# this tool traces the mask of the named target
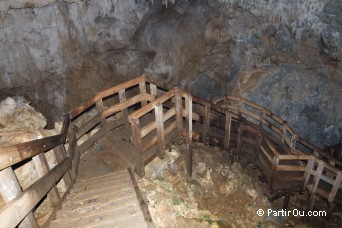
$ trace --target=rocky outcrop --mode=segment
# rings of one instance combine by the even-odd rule
[[[340,2],[326,0],[284,1],[215,0],[190,2],[177,1],[175,6],[154,15],[140,30],[138,43],[140,49],[157,53],[147,71],[160,79],[165,80],[172,84],[178,84],[203,98],[211,99],[226,94],[231,94],[241,96],[260,104],[286,120],[302,137],[319,146],[337,143],[342,139],[342,133],[341,129],[342,119],[341,113],[342,101],[340,97],[341,89],[342,65],[341,61],[342,39],[341,18],[342,6]]]

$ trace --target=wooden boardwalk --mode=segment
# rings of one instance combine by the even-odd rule
[[[50,222],[49,227],[57,228],[72,227],[149,227],[146,221],[138,199],[139,195],[137,195],[134,185],[135,181],[132,182],[131,176],[127,170],[124,170],[102,176],[82,180],[78,180],[71,190],[62,204],[62,208],[56,212],[56,219]]]

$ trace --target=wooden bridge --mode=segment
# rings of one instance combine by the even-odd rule
[[[244,163],[253,163],[262,171],[268,182],[271,192],[271,199],[285,195],[285,205],[289,198],[289,194],[295,191],[308,192],[310,196],[308,210],[313,209],[317,194],[328,201],[332,212],[335,204],[341,204],[342,195],[341,186],[342,176],[341,161],[311,144],[296,134],[290,126],[283,120],[264,108],[242,98],[230,96],[224,96],[212,102],[206,101],[178,88],[173,88],[149,76],[142,76],[101,92],[88,101],[66,114],[61,134],[11,146],[0,148],[0,193],[6,203],[0,210],[0,227],[7,227],[38,227],[33,212],[41,200],[49,200],[58,208],[62,202],[62,209],[55,212],[56,216],[50,225],[55,227],[68,226],[67,224],[85,225],[91,222],[92,226],[135,226],[134,219],[144,225],[147,217],[142,218],[142,213],[138,206],[142,199],[137,200],[137,188],[131,175],[117,173],[87,181],[78,180],[78,170],[81,155],[108,132],[122,125],[130,126],[134,147],[135,170],[139,176],[144,176],[144,167],[157,156],[163,157],[167,143],[185,140],[188,146],[187,156],[187,175],[192,175],[192,153],[191,144],[194,139],[205,144],[217,144],[227,149],[227,159]],[[23,191],[12,169],[28,162],[32,162],[37,170],[40,178]],[[50,168],[46,160],[45,153],[51,149],[54,153],[58,164]],[[96,127],[100,130],[78,146],[78,139]],[[56,186],[62,180],[70,189],[61,197]],[[95,109],[98,114],[80,126],[79,120]],[[106,187],[98,189],[89,189],[95,183]],[[99,197],[92,198],[92,191],[98,191]],[[85,209],[87,216],[81,213],[79,208]],[[122,220],[116,212],[124,213]],[[132,109],[138,105],[142,107],[137,110]],[[94,212],[93,207],[101,209]],[[71,211],[76,212],[72,217]]]

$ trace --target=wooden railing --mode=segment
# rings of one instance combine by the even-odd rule
[[[174,88],[149,76],[142,76],[96,94],[93,98],[68,113],[65,117],[62,130],[60,134],[11,146],[0,148],[0,192],[6,203],[0,210],[0,227],[14,227],[20,224],[25,226],[36,227],[37,223],[32,212],[38,203],[47,195],[54,205],[58,204],[61,197],[58,192],[56,186],[62,178],[66,184],[70,187],[77,176],[80,158],[81,154],[89,148],[109,131],[125,124],[131,123],[132,135],[132,140],[135,145],[135,156],[136,170],[139,175],[144,175],[144,166],[158,154],[162,158],[168,141],[180,140],[184,139],[189,146],[187,157],[187,173],[191,176],[191,166],[192,162],[191,145],[192,140],[202,141],[205,145],[209,143],[221,145],[228,149],[232,142],[233,125],[237,125],[238,129],[244,124],[256,130],[262,139],[259,143],[258,157],[263,159],[264,167],[268,167],[268,181],[272,183],[287,175],[279,176],[280,172],[299,173],[295,179],[302,183],[302,189],[306,189],[311,193],[310,208],[314,205],[315,193],[327,199],[331,204],[337,200],[336,196],[341,187],[341,162],[324,153],[318,148],[299,137],[286,122],[264,108],[244,99],[230,96],[226,96],[218,99],[213,102],[206,101],[178,88]],[[15,175],[13,167],[21,166],[24,162],[33,162],[40,178],[29,187],[23,191]],[[44,154],[53,148],[58,163],[53,167],[49,167]],[[140,103],[142,108],[129,115],[129,108]],[[96,132],[85,140],[80,140],[91,131]],[[285,151],[279,151],[274,145],[282,145]],[[154,113],[152,120],[148,113]],[[323,184],[329,188],[320,188]],[[157,152],[152,151],[156,146]]]
[[[37,227],[37,223],[32,211],[47,194],[53,205],[59,205],[61,197],[56,186],[62,178],[69,188],[75,180],[78,174],[79,163],[81,154],[89,148],[109,131],[121,125],[127,124],[128,108],[140,102],[143,106],[149,101],[153,101],[156,96],[146,93],[146,84],[144,76],[134,79],[96,94],[93,98],[74,109],[65,116],[62,129],[60,134],[11,146],[4,147],[0,148],[0,193],[6,204],[0,210],[0,227],[15,227],[19,224],[26,227]],[[33,183],[28,188],[23,191],[14,171],[16,167],[32,162],[38,173],[39,179]],[[53,167],[49,167],[45,153],[53,149],[55,157],[58,163]],[[86,134],[93,130],[97,131],[85,140],[80,140]]]

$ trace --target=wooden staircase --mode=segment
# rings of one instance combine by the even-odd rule
[[[76,227],[148,227],[143,214],[134,185],[132,183],[132,177],[127,170],[123,170],[102,176],[82,180],[78,180],[68,194],[62,204],[61,209],[56,211],[55,220],[51,221],[48,226],[53,228]]]

